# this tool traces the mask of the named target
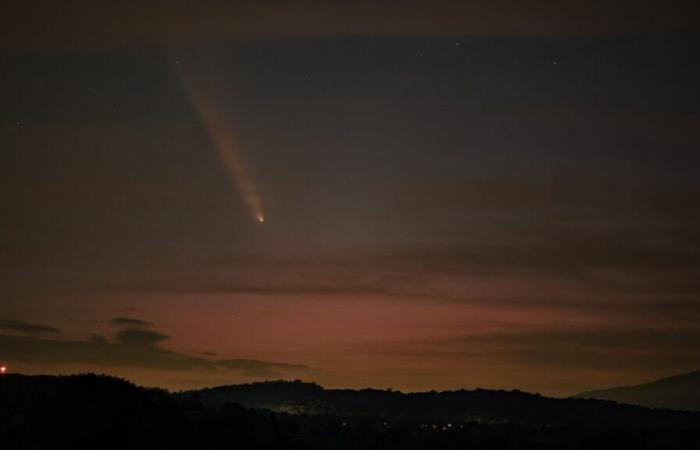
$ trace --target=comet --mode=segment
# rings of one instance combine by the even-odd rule
[[[204,126],[220,161],[228,174],[234,187],[241,195],[244,202],[250,210],[257,222],[262,223],[266,220],[262,201],[255,184],[244,162],[229,120],[209,94],[193,81],[193,77],[188,75],[183,69],[178,71],[188,96]]]

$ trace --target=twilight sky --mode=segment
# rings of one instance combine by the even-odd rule
[[[700,76],[698,15],[683,2],[646,3],[588,1],[360,2],[176,1],[140,5],[128,2],[12,2],[0,19],[0,361],[14,371],[32,373],[104,372],[126,377],[138,383],[178,389],[265,379],[298,378],[333,387],[389,387],[406,390],[488,387],[513,388],[562,395],[699,369],[700,353]]]

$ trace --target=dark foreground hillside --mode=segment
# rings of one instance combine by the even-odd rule
[[[237,405],[227,405],[216,410],[205,410],[195,403],[179,399],[164,391],[142,388],[120,379],[94,375],[83,375],[59,377],[10,375],[0,378],[0,449],[39,449],[62,448],[87,449],[224,449],[228,448],[275,449],[287,448],[295,431],[293,425],[278,421],[274,416],[260,414]]]
[[[360,395],[375,398],[372,404],[387,402],[384,415],[379,416],[374,409],[362,414],[345,414],[363,406],[362,402],[348,403],[341,415],[326,407],[324,414],[292,414],[250,409],[228,402],[202,404],[193,393],[173,395],[161,390],[145,389],[115,378],[92,375],[58,377],[10,375],[0,378],[0,448],[15,449],[71,448],[76,449],[310,449],[446,449],[622,449],[700,449],[700,415],[624,407],[618,414],[628,416],[624,424],[607,424],[602,420],[581,421],[546,425],[526,420],[480,420],[416,422],[400,415],[392,416],[397,410],[392,401],[406,394],[384,391],[340,391],[334,403],[339,409],[347,396]],[[315,385],[278,382],[247,385],[239,388],[250,396],[262,389],[266,402],[274,402],[277,395],[287,403],[294,392],[328,392]],[[516,400],[529,394],[518,393],[511,399],[512,417],[527,417],[527,409]],[[580,404],[600,404],[613,409],[614,403],[586,401]]]

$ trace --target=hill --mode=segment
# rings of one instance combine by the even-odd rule
[[[696,449],[700,438],[700,413],[655,410],[594,400],[555,400],[516,391],[463,391],[415,394],[373,390],[327,390],[314,384],[295,382],[274,382],[222,387],[178,394],[140,387],[121,379],[87,374],[71,376],[24,376],[14,374],[0,377],[0,448],[24,450],[55,448],[88,449],[184,449],[319,450],[342,449],[365,450],[455,450],[469,448],[488,450],[614,450],[632,448],[645,450]],[[274,408],[281,412],[252,409],[233,403],[234,399],[247,404]],[[440,422],[441,418],[459,419],[465,422]]]
[[[700,371],[664,378],[640,385],[617,387],[608,389],[595,390],[577,394],[574,398],[584,398],[606,400],[635,405],[657,408],[692,411],[700,411]]]
[[[83,449],[153,449],[157,448],[188,449],[230,448],[234,443],[238,448],[278,449],[287,448],[294,430],[294,425],[278,423],[276,419],[236,405],[227,405],[215,411],[204,410],[200,405],[178,398],[163,390],[139,387],[125,380],[92,374],[65,376],[26,376],[14,374],[0,376],[0,448],[15,449],[37,449],[60,448]]]
[[[293,415],[324,416],[348,418],[357,418],[406,423],[463,423],[471,421],[489,423],[516,423],[535,426],[604,426],[691,427],[700,425],[700,413],[684,413],[667,410],[654,410],[606,401],[579,399],[556,399],[518,391],[486,390],[480,389],[439,392],[403,393],[396,391],[368,389],[359,390],[341,389],[325,389],[315,384],[277,381],[217,387],[182,393],[181,397],[195,400],[206,406],[215,407],[231,402],[254,408],[261,408]]]

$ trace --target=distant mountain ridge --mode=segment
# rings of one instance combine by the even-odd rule
[[[606,389],[588,391],[575,395],[574,398],[584,398],[613,401],[628,404],[656,408],[663,408],[684,411],[700,411],[700,371],[693,372],[664,378],[640,385],[624,386]]]
[[[599,400],[549,398],[516,390],[510,391],[480,389],[438,392],[409,393],[387,390],[365,389],[360,390],[342,389],[325,389],[313,383],[277,381],[217,387],[179,393],[183,398],[195,400],[205,406],[215,408],[228,403],[236,403],[251,408],[265,409],[285,414],[362,419],[378,419],[406,423],[464,423],[472,421],[487,423],[518,423],[536,426],[578,425],[595,426],[625,426],[700,427],[700,413],[657,410]]]

